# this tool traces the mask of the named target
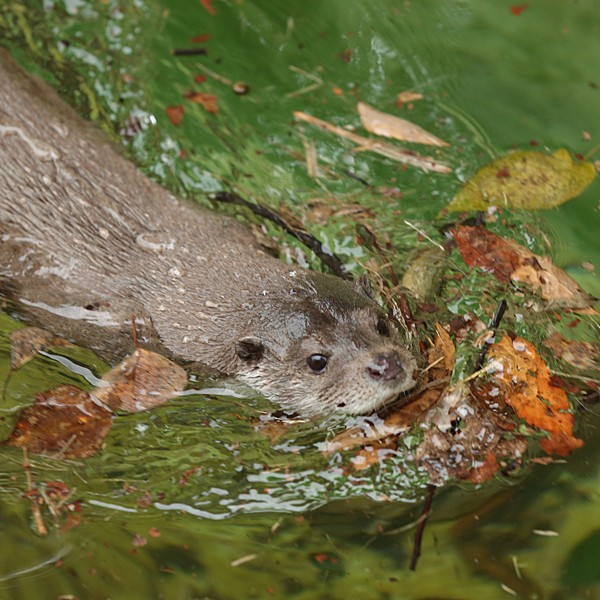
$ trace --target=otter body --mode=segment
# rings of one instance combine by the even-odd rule
[[[388,326],[364,286],[286,265],[263,252],[249,231],[234,220],[205,211],[177,199],[137,171],[94,127],[80,118],[45,85],[25,74],[5,52],[0,51],[0,290],[15,300],[20,314],[86,346],[120,354],[131,345],[131,321],[134,316],[146,338],[176,359],[198,363],[241,379],[283,407],[309,415],[333,412],[361,413],[374,410],[414,384],[415,359]]]

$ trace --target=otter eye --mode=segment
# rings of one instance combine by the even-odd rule
[[[376,327],[377,332],[381,335],[384,336],[389,336],[390,331],[389,330],[389,326],[387,320],[382,317],[380,317],[377,322]]]
[[[310,369],[317,373],[323,372],[328,363],[328,359],[325,355],[319,354],[312,354],[307,358],[307,363]]]

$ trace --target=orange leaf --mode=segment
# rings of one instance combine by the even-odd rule
[[[542,445],[543,448],[548,447],[552,453],[567,455],[572,449],[582,446],[583,442],[573,437],[574,418],[570,411],[570,406],[566,393],[563,389],[552,384],[550,372],[532,344],[519,336],[513,340],[505,336],[490,347],[489,358],[497,367],[493,374],[493,379],[502,383],[506,391],[506,402],[512,406],[519,417],[531,425],[552,434]]]

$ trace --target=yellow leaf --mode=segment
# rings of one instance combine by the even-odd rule
[[[512,152],[503,157],[493,161],[478,171],[471,180],[464,185],[447,207],[448,211],[477,210],[485,210],[491,205],[503,207],[521,208],[532,210],[553,208],[582,193],[595,179],[596,173],[594,166],[588,162],[575,162],[566,149],[561,149],[550,155],[533,151]]]

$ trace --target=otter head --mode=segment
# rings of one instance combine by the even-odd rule
[[[370,288],[363,278],[354,285],[330,276],[315,273],[307,276],[303,286],[295,286],[287,298],[263,304],[262,311],[268,317],[249,335],[237,340],[235,346],[238,363],[237,377],[286,409],[308,416],[325,415],[335,412],[353,414],[372,412],[414,386],[417,365],[413,354],[403,345],[401,337],[373,300]]]

